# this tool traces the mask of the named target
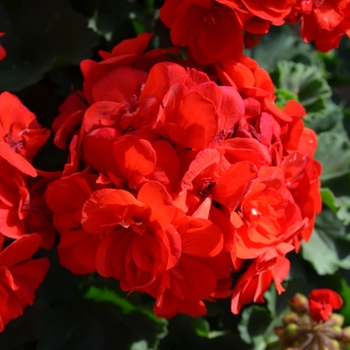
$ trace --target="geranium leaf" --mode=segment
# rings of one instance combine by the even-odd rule
[[[315,229],[314,230],[310,240],[307,243],[303,242],[302,247],[302,255],[304,259],[310,262],[319,275],[332,274],[340,268],[350,268],[350,235],[346,234],[344,226],[337,218],[333,212],[329,210],[324,210],[316,219]]]
[[[349,325],[350,323],[350,287],[347,282],[347,281],[343,276],[342,278],[342,274],[348,274],[348,271],[343,270],[341,273],[337,273],[327,278],[327,283],[330,289],[331,289],[337,292],[342,298],[344,302],[343,306],[342,307],[338,312],[344,316],[345,320],[345,325]]]
[[[255,344],[254,350],[265,349],[264,333],[268,327],[272,320],[272,318],[267,308],[258,306],[252,306],[245,309],[242,314],[242,319],[238,327],[241,337],[246,343],[251,344]],[[256,347],[259,342],[260,346]]]
[[[322,163],[323,169],[321,177],[321,181],[325,181],[345,175],[350,172],[350,142],[347,136],[333,131],[328,131],[330,132],[325,132],[318,135],[318,148],[315,154],[315,158]]]
[[[327,205],[334,213],[336,213],[338,219],[344,223],[344,225],[348,225],[350,222],[350,196],[343,196],[335,197],[332,191],[328,188],[320,188],[323,203]]]
[[[292,60],[297,59],[305,61],[309,63],[313,63],[317,60],[316,55],[311,49],[311,47],[303,42],[297,35],[293,35],[292,31],[285,27],[271,27],[269,33],[263,37],[260,43],[253,50],[246,50],[246,53],[251,57],[258,61],[260,66],[268,71],[276,69],[278,63],[282,60]]]
[[[307,112],[316,112],[325,109],[326,103],[325,99],[331,95],[331,89],[326,80],[322,76],[319,70],[315,67],[289,61],[280,61],[277,66],[277,70],[271,75],[276,86],[280,89],[289,91],[297,95],[300,102],[303,105]]]

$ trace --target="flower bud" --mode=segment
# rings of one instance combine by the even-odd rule
[[[289,337],[291,338],[296,336],[297,334],[298,327],[297,324],[293,323],[291,323],[286,326],[286,332],[288,336]]]
[[[343,325],[344,321],[344,316],[341,316],[343,315],[332,313],[328,321],[331,321],[333,324],[341,327]]]
[[[283,338],[285,338],[286,332],[285,328],[283,327],[276,327],[275,326],[274,331],[278,337],[282,339]]]
[[[340,344],[337,340],[333,339],[331,340],[331,344],[334,350],[341,349],[341,348]]]
[[[349,326],[347,327],[346,327],[342,330],[341,339],[342,341],[350,344],[350,326]]]
[[[307,313],[309,309],[309,303],[307,297],[300,293],[298,293],[288,301],[289,306],[291,310],[297,313]]]
[[[297,323],[297,322],[299,319],[298,315],[294,313],[287,313],[283,316],[282,320],[285,325],[287,325],[291,323]]]
[[[340,326],[336,325],[335,325],[331,327],[331,329],[333,333],[333,337],[337,337],[335,338],[341,337],[342,333],[342,328]]]

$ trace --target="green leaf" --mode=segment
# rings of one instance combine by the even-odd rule
[[[256,306],[252,306],[245,309],[242,314],[242,319],[238,327],[241,337],[246,343],[250,344],[254,344],[256,350],[260,349],[264,349],[266,345],[264,338],[264,334],[267,328],[272,320],[271,315],[265,307]]]
[[[350,222],[350,196],[345,196],[335,197],[332,191],[328,188],[321,188],[320,190],[322,198],[323,203],[327,205],[334,213],[336,213],[338,219],[343,222],[344,225],[348,225]]]
[[[138,307],[130,302],[125,295],[118,295],[116,292],[105,287],[101,288],[91,285],[87,291],[84,295],[84,299],[89,300],[93,300],[97,302],[109,302],[121,308],[121,309],[124,314],[128,314],[132,312],[137,311],[142,313],[151,319],[155,322],[163,326],[166,319],[159,318],[150,310],[146,308],[142,307]]]
[[[30,1],[22,0],[3,0],[0,5],[0,21],[3,25],[1,30],[7,32],[2,42],[8,53],[6,59],[0,62],[0,90],[20,91],[25,86],[33,84],[42,78],[43,74],[50,70],[58,62],[56,58],[62,58],[63,65],[78,64],[83,59],[91,56],[91,49],[98,43],[97,37],[87,26],[87,21],[84,16],[72,10],[67,0],[56,1],[34,0]]]
[[[84,299],[91,300],[93,300],[97,302],[110,302],[120,307],[123,313],[127,314],[137,309],[135,305],[134,305],[124,297],[120,296],[116,293],[114,291],[110,290],[107,288],[99,288],[94,286],[90,286],[86,293],[84,295]]]
[[[341,106],[337,105],[330,100],[332,99],[327,99],[325,109],[316,112],[312,112],[308,114],[308,115],[304,117],[304,121],[306,126],[313,129],[317,133],[319,133],[332,130],[340,133],[346,135],[346,132],[344,128],[343,121],[344,118],[343,113],[343,109]]]
[[[335,312],[342,314],[344,316],[345,322],[344,322],[347,327],[350,323],[350,288],[345,278],[342,277],[340,273],[337,273],[333,275],[328,277],[327,280],[328,288],[329,288],[337,292],[342,298],[344,303],[343,304],[342,308],[338,311]]]
[[[320,188],[320,193],[322,198],[322,202],[328,206],[332,211],[336,213],[338,209],[338,208],[335,203],[335,198],[333,192],[328,188]]]
[[[131,345],[130,350],[148,350],[149,348],[147,342],[148,341],[143,340],[135,342]]]
[[[350,235],[345,233],[345,229],[342,223],[338,220],[333,212],[329,210],[324,210],[316,219],[315,229],[309,242],[303,242],[302,247],[302,255],[304,259],[310,262],[319,275],[331,274],[337,271],[340,267],[345,268],[350,268]]]
[[[275,84],[278,89],[287,90],[298,96],[299,102],[303,105],[307,112],[316,112],[325,109],[326,104],[325,99],[331,95],[331,89],[327,82],[322,76],[319,70],[315,67],[289,61],[280,61],[277,66],[277,70],[271,75]]]
[[[269,33],[263,37],[260,43],[253,49],[249,50],[245,50],[245,54],[257,60],[260,66],[268,71],[275,70],[279,61],[286,60],[301,60],[310,63],[317,61],[316,53],[312,51],[311,47],[305,43],[289,29],[285,26],[282,27],[271,27]]]
[[[347,136],[332,131],[319,134],[318,139],[318,146],[317,150],[315,154],[315,159],[321,162],[323,166],[323,169],[321,177],[321,181],[325,181],[345,175],[350,172],[350,142]]]
[[[279,107],[283,109],[287,102],[291,100],[298,100],[298,95],[295,93],[288,90],[281,89],[277,89],[276,87],[275,92],[276,96],[276,100],[275,102]]]

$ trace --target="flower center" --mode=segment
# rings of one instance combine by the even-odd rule
[[[21,153],[22,149],[26,148],[25,147],[25,140],[23,139],[18,139],[14,137],[13,137],[11,132],[9,132],[3,136],[4,141],[17,153]]]

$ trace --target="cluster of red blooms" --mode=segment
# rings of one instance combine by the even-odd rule
[[[36,169],[31,165],[31,161],[39,149],[47,140],[49,136],[49,131],[43,128],[37,123],[35,115],[22,105],[17,97],[7,92],[3,92],[0,96],[0,229],[0,332],[9,321],[20,316],[27,305],[33,303],[35,290],[42,281],[50,264],[46,258],[30,259],[40,246],[47,249],[53,246],[55,237],[53,228],[50,222],[50,216],[43,197],[46,184],[44,179],[34,183],[32,179],[38,175]]]
[[[54,122],[55,144],[63,149],[69,142],[70,156],[60,177],[48,185],[45,195],[47,203],[53,214],[53,223],[60,235],[58,250],[61,264],[78,275],[97,271],[101,276],[119,279],[122,290],[145,292],[156,298],[154,310],[157,315],[171,317],[180,312],[196,316],[207,312],[203,300],[232,296],[232,312],[238,313],[242,305],[263,300],[263,295],[273,280],[279,293],[283,291],[281,283],[289,272],[289,262],[285,255],[294,249],[298,250],[302,239],[309,240],[315,216],[320,210],[319,184],[320,166],[312,157],[316,148],[316,136],[312,130],[305,128],[302,119],[306,112],[299,103],[290,100],[282,111],[274,103],[274,87],[268,74],[253,60],[245,57],[206,67],[211,76],[190,67],[191,61],[170,62],[165,50],[155,50],[144,53],[151,35],[142,33],[138,38],[124,41],[115,47],[111,53],[101,52],[102,61],[83,60],[81,64],[84,80],[83,90],[71,94],[61,106],[60,114]]]
[[[59,234],[58,252],[61,264],[76,274],[96,273],[119,280],[122,290],[147,293],[156,299],[154,310],[158,316],[171,317],[180,312],[195,316],[207,313],[203,300],[232,297],[232,313],[238,313],[244,304],[263,301],[263,295],[273,281],[279,293],[284,290],[281,284],[289,270],[288,252],[299,249],[302,240],[310,239],[316,214],[321,210],[319,190],[320,164],[312,158],[317,146],[315,133],[303,125],[304,109],[297,101],[289,101],[283,110],[275,105],[274,86],[268,74],[253,60],[242,55],[234,38],[241,41],[238,29],[257,35],[252,28],[268,30],[270,24],[279,25],[289,18],[301,16],[307,33],[307,22],[326,7],[333,17],[331,32],[345,23],[347,1],[336,1],[336,8],[326,0],[308,6],[308,1],[224,0],[219,1],[167,0],[161,11],[161,18],[169,25],[174,44],[190,47],[190,59],[175,61],[180,51],[176,48],[152,50],[145,53],[151,35],[146,33],[122,42],[110,52],[100,52],[101,62],[85,60],[80,63],[84,79],[83,89],[68,96],[52,126],[56,146],[69,149],[69,157],[62,171],[49,174],[35,169],[30,162],[49,136],[49,131],[39,126],[34,115],[14,96],[6,92],[0,95],[0,244],[5,246],[0,255],[0,328],[23,312],[24,307],[33,302],[34,292],[43,279],[48,267],[47,259],[31,259],[39,247],[50,249],[55,241],[54,228]]]
[[[279,348],[287,350],[329,349],[327,350],[348,349],[350,342],[350,327],[342,328],[344,321],[344,317],[339,314],[332,313],[333,311],[341,308],[343,304],[342,298],[335,292],[329,289],[324,288],[311,291],[308,297],[299,293],[289,300],[289,305],[292,312],[287,313],[282,317],[283,325],[274,329],[281,343]]]
[[[244,42],[246,48],[254,47],[259,41],[262,35],[269,31],[270,25],[279,26],[285,23],[296,23],[301,22],[301,36],[305,42],[315,42],[316,47],[319,51],[326,52],[338,46],[341,38],[344,34],[350,35],[350,0],[199,0],[166,0],[160,12],[160,17],[163,22],[171,31],[171,38],[174,45],[181,46],[189,48],[188,55],[197,61],[206,64],[215,62],[230,57],[241,54]]]

